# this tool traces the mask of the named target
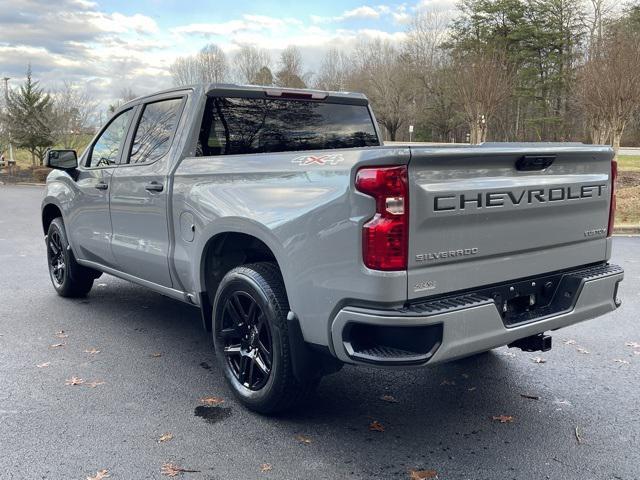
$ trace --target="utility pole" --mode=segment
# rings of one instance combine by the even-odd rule
[[[8,113],[8,98],[9,100],[8,91],[8,82],[10,79],[10,77],[5,77],[2,79],[4,82],[5,103],[5,107],[6,111],[5,114],[5,120]],[[12,167],[15,163],[15,161],[13,155],[13,151],[12,146],[11,139],[9,136],[9,151],[10,157],[9,162]]]

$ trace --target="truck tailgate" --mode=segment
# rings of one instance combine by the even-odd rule
[[[607,230],[611,197],[611,160],[614,154],[609,147],[574,145],[484,145],[476,147],[442,148],[411,148],[411,158],[409,163],[410,213],[408,275],[408,298],[413,299],[492,284],[607,260]]]

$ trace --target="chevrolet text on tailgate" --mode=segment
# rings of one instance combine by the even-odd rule
[[[433,365],[507,345],[532,352],[551,349],[550,331],[604,314],[618,308],[617,290],[624,271],[610,263],[615,196],[616,163],[609,147],[567,143],[495,144],[444,147],[384,146],[366,97],[356,94],[227,85],[208,85],[168,90],[123,104],[79,158],[73,150],[50,150],[45,162],[51,167],[41,211],[51,280],[60,296],[87,296],[95,279],[106,272],[201,308],[203,328],[211,334],[220,366],[233,392],[248,408],[265,413],[287,409],[311,392],[323,376],[336,371],[345,363],[395,367]]]

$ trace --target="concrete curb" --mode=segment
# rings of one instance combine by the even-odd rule
[[[45,183],[25,182],[4,182],[0,181],[0,185],[13,186],[43,186],[47,185]]]
[[[640,225],[619,225],[621,226],[616,226],[614,229],[614,235],[640,235]]]

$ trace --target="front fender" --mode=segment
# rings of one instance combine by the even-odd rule
[[[43,215],[46,207],[49,205],[53,205],[59,210],[64,220],[67,217],[70,206],[75,196],[75,192],[71,187],[73,180],[68,173],[60,170],[52,170],[47,177],[45,188],[45,194],[41,204],[41,219],[45,236],[47,232],[44,225],[44,219]]]

